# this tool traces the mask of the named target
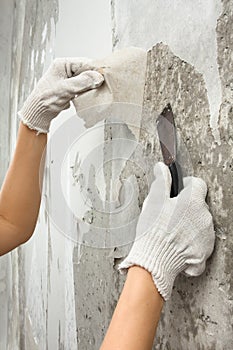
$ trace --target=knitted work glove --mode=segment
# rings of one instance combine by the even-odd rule
[[[149,271],[158,290],[166,301],[170,298],[175,278],[181,271],[190,276],[198,276],[204,271],[207,258],[211,255],[214,245],[215,237],[212,218],[205,200],[207,189],[205,182],[199,178],[191,177],[184,178],[184,188],[176,198],[170,198],[171,178],[168,167],[162,163],[157,163],[154,169],[154,173],[156,178],[151,187],[149,194],[144,202],[137,226],[135,240],[129,254],[119,266],[120,273],[125,273],[130,266],[137,265],[142,267]]]
[[[103,83],[104,79],[102,75],[96,71],[92,70],[95,68],[89,63],[89,60],[82,58],[60,58],[54,60],[45,75],[41,78],[33,91],[27,99],[18,114],[23,123],[27,125],[30,128],[38,131],[38,133],[48,133],[51,121],[63,110],[69,108],[71,99],[73,99],[76,95],[88,90],[99,87]]]

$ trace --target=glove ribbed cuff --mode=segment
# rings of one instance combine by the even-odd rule
[[[151,273],[152,277],[157,289],[166,302],[170,298],[175,278],[183,270],[185,265],[185,261],[181,254],[177,254],[174,243],[169,238],[169,233],[167,242],[160,242],[159,232],[156,233],[148,232],[134,242],[133,246],[129,254],[118,267],[119,271],[123,274],[127,272],[128,268],[134,265],[141,266]]]
[[[22,122],[30,128],[30,129],[38,131],[38,133],[48,133],[49,131],[51,121],[53,117],[51,114],[51,112],[47,112],[47,108],[41,98],[35,95],[33,97],[29,97],[29,98],[24,104],[22,108],[18,113],[18,115]]]

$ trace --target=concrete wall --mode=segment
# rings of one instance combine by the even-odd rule
[[[131,144],[132,134],[126,125],[116,125],[114,129],[104,122],[98,126],[99,130],[86,131],[80,118],[73,117],[74,109],[62,114],[54,123],[49,141],[41,210],[34,236],[27,245],[0,259],[0,348],[12,350],[78,349],[85,350],[98,349],[104,336],[124,281],[116,270],[117,265],[126,254],[131,246],[109,244],[109,232],[132,236],[135,229],[135,220],[125,228],[120,227],[121,220],[136,218],[148,190],[145,171],[151,181],[151,166],[160,156],[153,119],[148,113],[158,113],[169,100],[172,104],[189,164],[186,171],[203,177],[209,185],[208,201],[214,216],[217,236],[216,249],[204,275],[199,278],[189,279],[180,276],[175,283],[172,301],[166,304],[154,348],[175,350],[188,349],[231,349],[233,329],[232,320],[232,309],[233,287],[231,278],[233,241],[232,234],[232,191],[231,187],[232,171],[232,78],[232,1],[186,1],[112,0],[113,47],[117,48],[133,45],[148,49],[154,45],[148,56],[147,80],[144,97],[144,112],[142,116],[138,152],[128,152],[130,147],[125,149],[127,154],[119,172],[119,163],[108,161],[117,157],[124,147],[120,145],[108,147],[109,140],[120,137]],[[1,182],[5,173],[15,141],[17,127],[16,112],[44,70],[55,56],[81,56],[102,57],[111,51],[111,17],[109,0],[94,2],[90,0],[8,1],[1,2],[0,41],[1,73],[4,78],[0,83],[1,114],[0,141]],[[90,160],[86,166],[86,183],[81,176],[78,180],[88,192],[82,191],[74,185],[77,181],[75,165],[81,160]],[[98,215],[93,215],[87,210],[80,217],[79,199],[84,196],[87,202],[95,203]],[[121,216],[116,219],[112,212],[112,204],[116,209],[129,200],[133,203],[129,211],[121,211]],[[106,145],[97,149],[99,157],[94,157],[97,141]],[[99,239],[110,247],[105,249],[97,243]],[[126,187],[119,186],[113,179],[126,183]],[[78,244],[91,239],[93,244]],[[140,163],[141,158],[146,159],[145,165]],[[92,157],[87,157],[87,147]],[[81,132],[87,132],[80,140]]]
[[[143,1],[134,1],[114,0],[112,6],[112,14],[114,23],[113,38],[115,48],[133,45],[148,49],[153,46],[148,55],[147,78],[144,95],[144,112],[141,123],[142,129],[151,130],[149,135],[142,132],[140,141],[149,151],[146,155],[152,164],[159,151],[153,115],[158,114],[169,101],[176,115],[176,122],[186,155],[181,153],[181,160],[190,162],[185,173],[203,177],[207,182],[209,187],[208,202],[214,217],[216,232],[216,248],[204,274],[198,278],[187,278],[180,276],[176,281],[171,301],[166,304],[160,324],[154,349],[170,349],[174,350],[189,349],[231,349],[233,340],[233,322],[232,258],[233,238],[232,215],[232,83],[233,48],[232,37],[233,2],[229,0],[221,1]]]

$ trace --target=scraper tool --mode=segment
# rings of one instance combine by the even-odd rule
[[[173,112],[170,104],[168,104],[159,116],[157,120],[157,128],[160,144],[164,162],[169,168],[171,174],[172,180],[171,191],[170,198],[177,196],[183,187],[182,172],[180,167],[177,161],[177,142],[176,131]]]

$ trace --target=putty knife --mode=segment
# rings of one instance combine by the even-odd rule
[[[157,128],[160,144],[164,162],[169,168],[171,174],[172,180],[171,191],[170,198],[177,196],[183,187],[183,180],[181,168],[177,161],[177,140],[176,131],[173,112],[170,104],[168,104],[159,116],[157,120]]]

